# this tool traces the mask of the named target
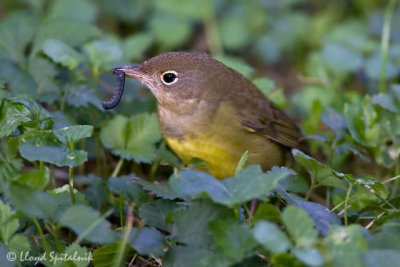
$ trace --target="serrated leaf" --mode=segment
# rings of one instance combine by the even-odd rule
[[[253,217],[254,222],[257,222],[261,220],[268,220],[273,222],[280,223],[281,221],[281,214],[279,210],[273,205],[269,203],[268,203],[263,202],[258,205]]]
[[[30,161],[42,161],[50,163],[59,166],[78,166],[87,160],[87,152],[80,150],[70,150],[62,143],[57,138],[52,131],[31,131],[29,134],[20,139],[19,151],[20,151],[22,157]]]
[[[174,210],[178,208],[177,204],[173,201],[163,199],[159,199],[152,202],[146,203],[141,206],[139,210],[139,215],[141,219],[145,221],[147,225],[153,226],[168,232],[171,232],[172,226],[166,223],[167,218],[172,212]]]
[[[119,266],[118,265],[118,261],[117,263],[120,248],[121,249],[123,249],[121,243],[123,241],[117,241],[116,243],[108,244],[99,248],[96,249],[93,254],[93,260],[94,266],[99,267]],[[122,255],[122,259],[125,259],[126,255],[130,252],[130,248],[127,244],[124,249],[124,254]]]
[[[67,247],[64,252],[65,253],[55,253],[54,257],[49,260],[54,260],[49,262],[54,266],[60,267],[65,266],[71,263],[75,265],[73,266],[80,267],[85,267],[89,265],[91,263],[92,259],[92,252],[88,251],[86,247],[82,247],[75,243],[73,243]],[[64,258],[67,254],[67,258],[72,258],[72,260],[65,261]],[[57,261],[57,257],[58,255],[58,259]]]
[[[270,171],[266,173],[262,172],[260,166],[252,165],[244,169],[234,176],[220,181],[205,172],[194,170],[188,170],[182,171],[170,177],[169,184],[174,191],[181,197],[185,198],[190,197],[194,198],[205,195],[209,197],[215,202],[231,207],[237,204],[241,204],[255,198],[261,198],[269,192],[274,189],[280,179],[282,179],[294,173],[292,170],[285,168],[281,168],[275,167]]]
[[[304,166],[309,172],[313,179],[319,184],[328,186],[339,187],[344,189],[345,187],[343,183],[340,180],[335,174],[335,173],[331,168],[326,165],[321,163],[297,149],[292,149],[292,153],[296,161]]]
[[[14,252],[19,256],[18,258],[24,253],[28,252],[26,251],[31,251],[32,248],[28,238],[27,236],[21,234],[17,234],[13,236],[8,245],[9,250]],[[18,261],[20,260],[18,259],[17,259]]]
[[[282,187],[278,186],[276,190],[280,196],[282,198],[290,204],[294,205],[300,208],[305,211],[308,215],[314,222],[315,228],[324,235],[327,235],[329,231],[331,226],[336,224],[340,224],[340,221],[337,215],[322,205],[318,203],[310,202],[303,199],[296,195],[285,192]]]
[[[333,266],[354,267],[363,266],[362,260],[362,256],[367,248],[367,242],[363,239],[361,227],[358,225],[352,225],[348,227],[342,227],[334,226],[329,233],[329,235],[325,238],[324,242],[326,246],[333,261]]]
[[[57,40],[49,39],[43,43],[42,47],[42,51],[55,62],[60,64],[65,67],[71,70],[75,69],[83,60],[82,56],[74,49],[63,42]]]
[[[260,221],[254,226],[253,233],[254,238],[258,241],[258,243],[262,245],[267,249],[273,253],[283,253],[287,251],[291,246],[290,241],[286,235],[276,224],[266,221]]]
[[[290,235],[294,240],[296,242],[296,246],[301,247],[308,247],[312,246],[318,236],[318,232],[315,229],[313,220],[309,217],[307,213],[301,209],[294,206],[288,206],[282,214],[282,220],[286,227]]]
[[[164,250],[164,236],[159,231],[154,228],[148,228],[147,227],[140,229],[132,229],[128,239],[128,243],[138,252],[143,255],[153,255],[157,257],[162,256],[164,253],[163,248]]]
[[[108,189],[112,192],[119,195],[122,189],[124,197],[128,199],[130,202],[134,202],[140,205],[150,200],[151,198],[140,186],[135,183],[134,177],[127,175],[128,176],[113,177],[109,178],[107,185]]]
[[[17,128],[17,127],[21,126],[27,130],[34,129],[41,129],[45,130],[51,128],[53,124],[50,113],[39,105],[34,101],[25,97],[8,97],[2,100],[2,107],[0,115],[0,138],[8,136],[14,132]]]
[[[12,178],[12,181],[17,182],[20,184],[25,185],[31,188],[43,190],[48,184],[50,179],[50,176],[49,169],[46,167],[41,170],[37,170],[32,172],[25,172],[18,175]]]
[[[247,224],[240,224],[234,221],[224,220],[215,220],[208,225],[212,233],[215,240],[216,247],[222,251],[228,257],[235,262],[240,262],[246,255],[250,251],[256,246],[256,243]]]
[[[178,197],[175,192],[171,189],[169,185],[166,183],[159,182],[157,181],[153,183],[139,178],[135,178],[135,180],[138,184],[142,186],[144,190],[149,191],[159,197],[172,200],[178,198]]]
[[[86,41],[92,39],[101,35],[101,33],[96,27],[91,25],[87,25],[77,22],[69,20],[58,18],[43,21],[41,25],[39,26],[38,31],[35,37],[32,49],[31,56],[36,55],[42,48],[44,42],[48,39],[52,39],[61,41],[73,47],[83,44]]]
[[[17,218],[13,218],[14,214],[15,216],[15,211],[11,211],[10,206],[0,201],[0,237],[2,241],[3,242],[7,245],[10,239],[19,227],[19,222]]]
[[[144,114],[133,116],[129,118],[119,115],[110,120],[102,127],[100,135],[104,146],[112,150],[113,153],[123,158],[130,160],[134,160],[138,162],[150,162],[155,156],[155,148],[154,144],[160,140],[161,135],[156,115],[154,114]]]
[[[208,225],[211,221],[218,219],[234,219],[232,211],[208,201],[201,201],[199,202],[191,202],[187,209],[179,209],[173,212],[173,221],[171,238],[175,239],[186,246],[194,248],[208,248],[213,243],[212,234],[209,230]]]
[[[71,150],[74,150],[77,142],[78,141],[84,138],[87,138],[91,136],[93,131],[93,126],[89,125],[71,125],[73,126],[69,126],[62,128],[53,131],[56,137],[67,147]]]
[[[56,199],[52,196],[50,194],[15,183],[7,183],[5,187],[6,188],[5,193],[7,197],[12,205],[17,211],[21,212],[27,216],[30,216],[43,219],[52,220],[54,219],[59,207]]]
[[[78,235],[84,234],[84,239],[90,242],[103,244],[106,243],[110,243],[115,240],[115,236],[111,228],[111,224],[100,216],[99,212],[95,210],[88,206],[80,205],[76,205],[70,207],[64,211],[62,215],[58,219],[60,224],[71,229]]]

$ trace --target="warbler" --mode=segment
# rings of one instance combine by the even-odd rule
[[[256,86],[241,74],[206,54],[182,52],[168,52],[154,57],[139,65],[122,67],[114,69],[114,73],[122,74],[121,78],[130,77],[138,80],[150,89],[157,101],[159,123],[164,138],[169,146],[186,165],[196,158],[204,162],[206,171],[220,179],[234,175],[238,163],[244,152],[248,151],[247,165],[259,164],[265,171],[276,165],[284,165],[285,157],[289,148],[300,148],[301,133],[295,123],[260,92]],[[114,96],[113,101],[117,103],[122,94],[122,90]]]

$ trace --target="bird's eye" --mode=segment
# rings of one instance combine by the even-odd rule
[[[177,82],[178,79],[177,74],[175,71],[166,71],[168,72],[164,72],[161,76],[162,80],[164,84],[170,85],[176,82]]]

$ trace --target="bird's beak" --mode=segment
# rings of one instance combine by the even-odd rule
[[[143,81],[147,76],[141,69],[141,65],[135,65],[131,66],[126,66],[113,69],[112,72],[115,74],[122,71],[123,72],[124,72],[126,76],[132,78],[136,79],[140,81]]]

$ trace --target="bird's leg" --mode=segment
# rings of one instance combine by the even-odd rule
[[[103,108],[106,109],[111,109],[115,107],[120,101],[122,97],[124,89],[125,81],[125,72],[123,71],[119,68],[116,68],[112,70],[113,73],[117,75],[117,79],[116,88],[113,97],[108,101],[103,101],[102,104]]]

